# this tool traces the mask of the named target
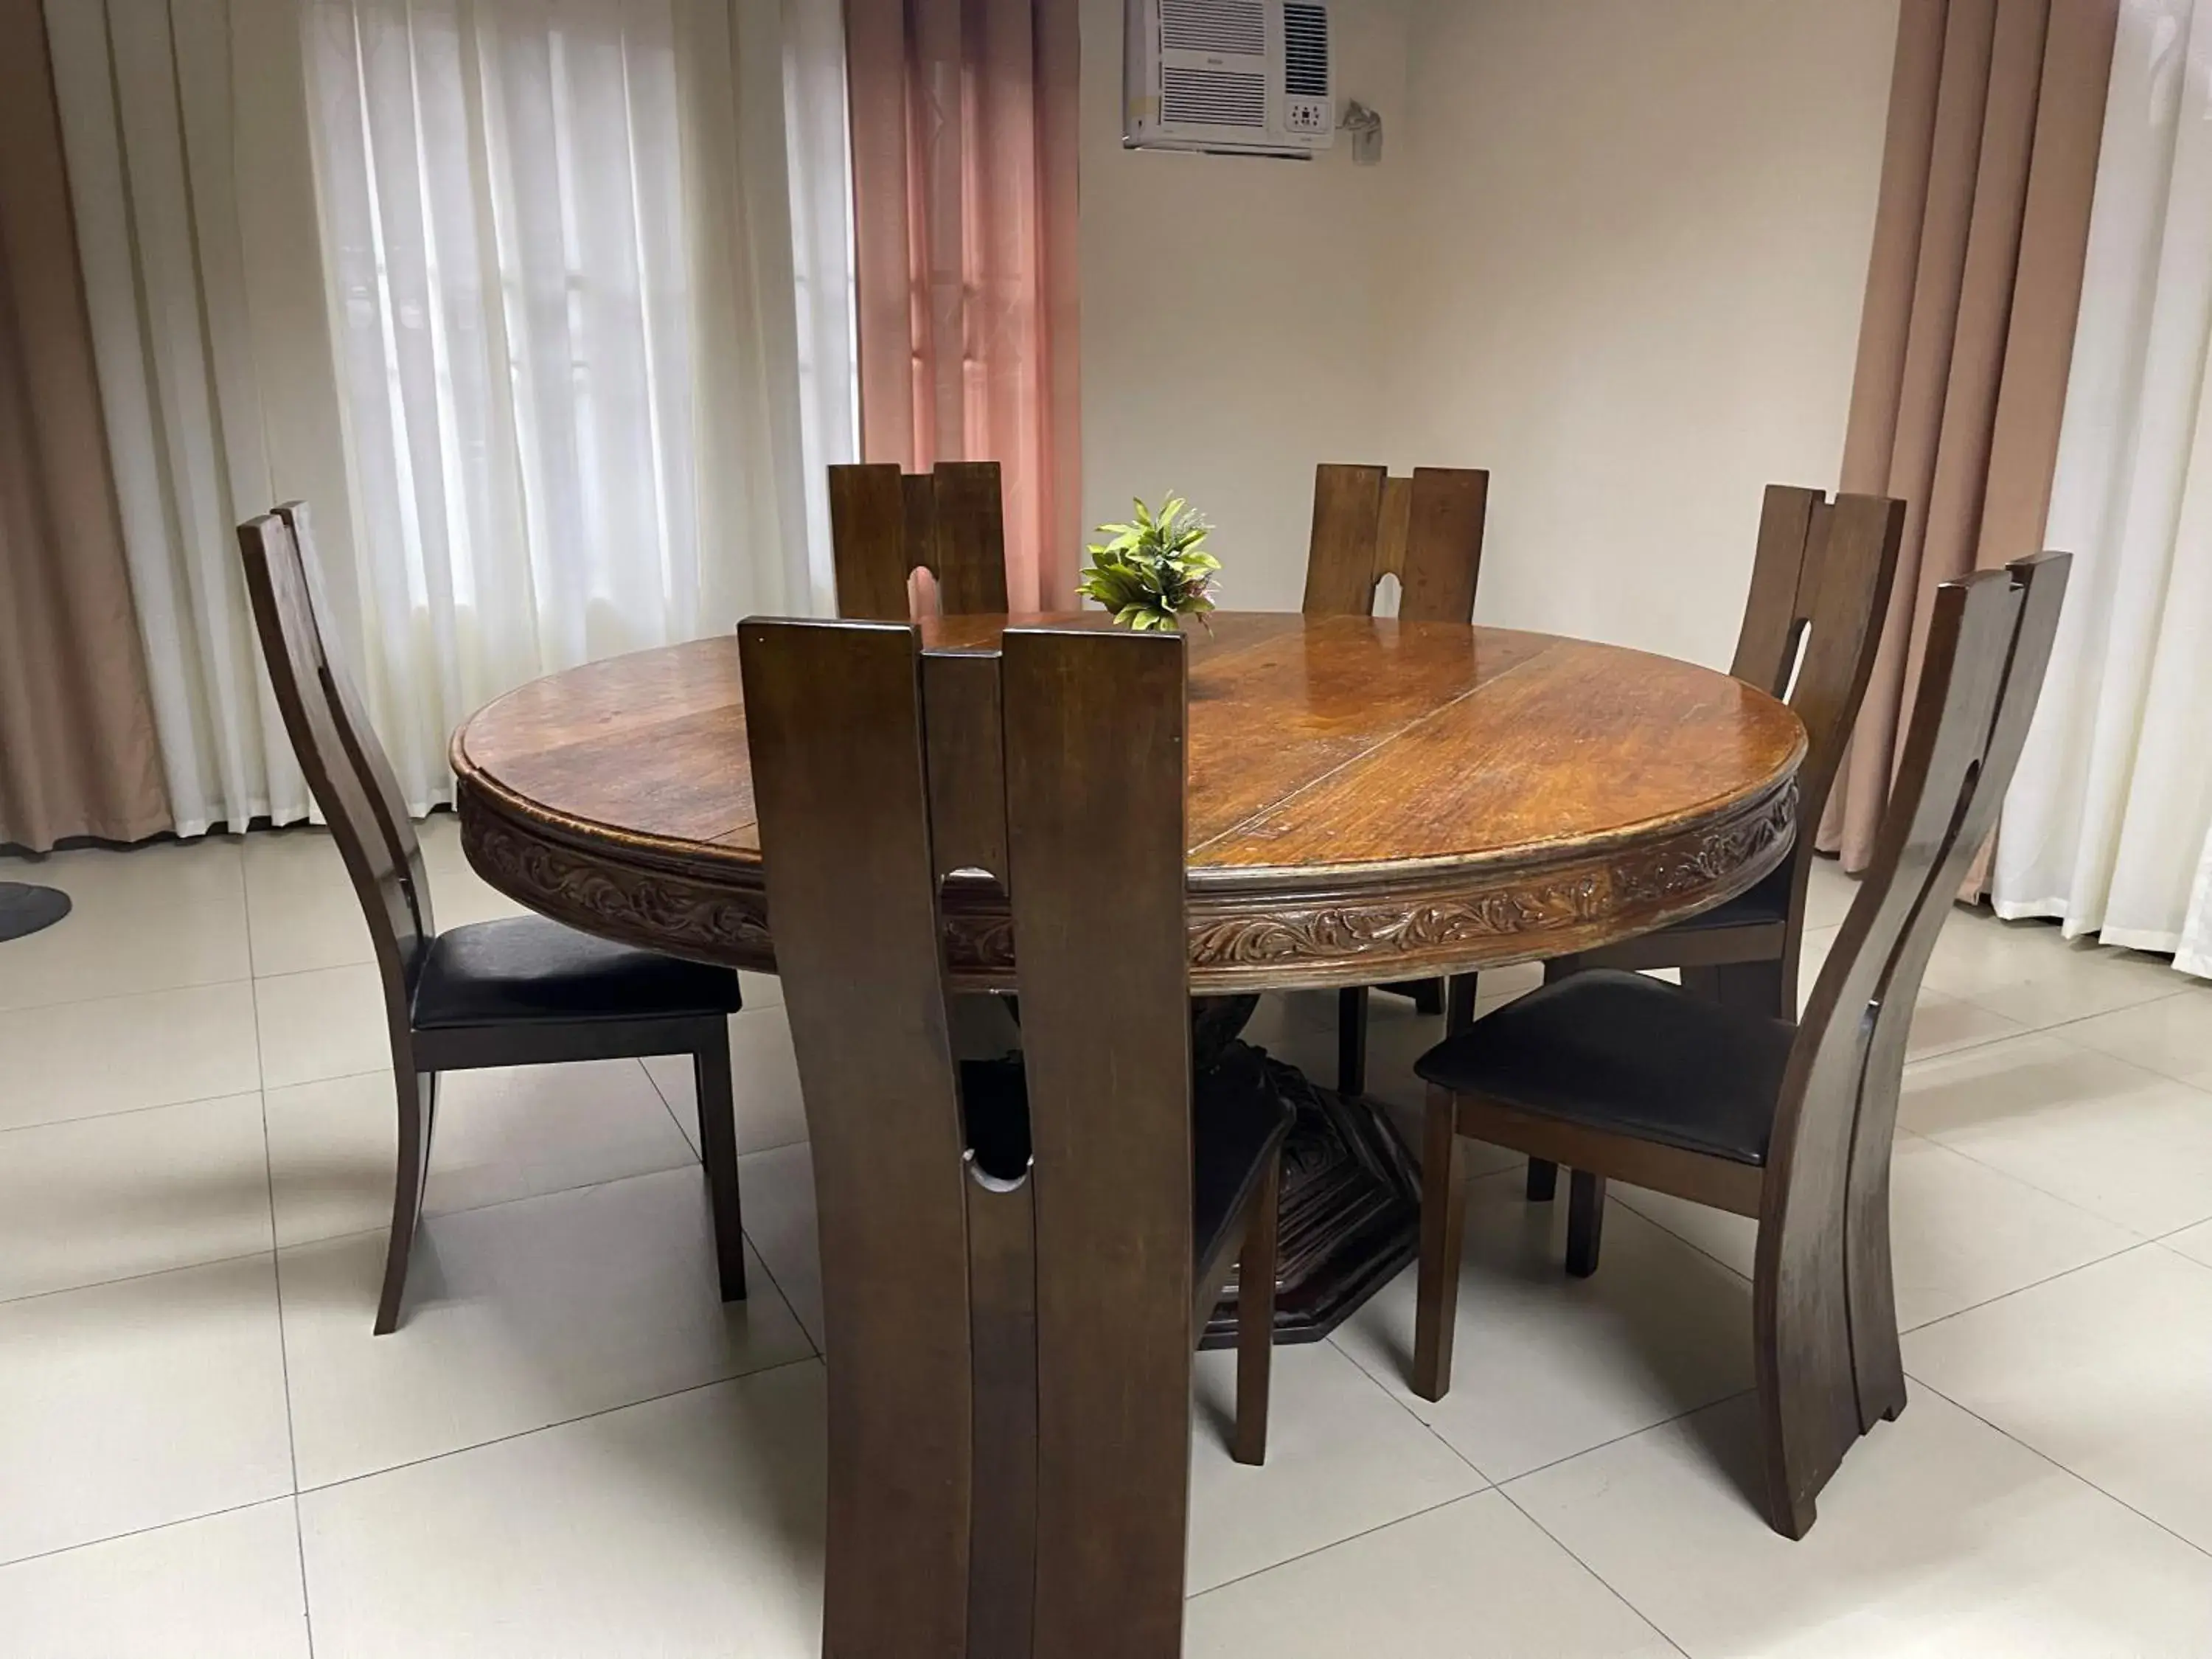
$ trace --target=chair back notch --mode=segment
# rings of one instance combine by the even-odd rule
[[[1989,832],[2019,757],[2049,658],[2070,561],[2045,554],[1938,589],[1921,686],[1875,855],[1801,1020],[1780,1095],[1769,1156],[1755,1312],[1764,1331],[1787,1328],[1794,1340],[1831,1353],[1806,1374],[1853,1378],[1852,1389],[1787,1396],[1778,1431],[1800,1491],[1769,1494],[1778,1514],[1805,1507],[1860,1433],[1901,1404],[1886,1229],[1852,1221],[1887,1209],[1887,1176],[1907,1032],[1924,969],[1969,864]],[[1849,1269],[1842,1276],[1823,1267],[1840,1217]]]
[[[1313,522],[1303,611],[1309,616],[1373,615],[1376,590],[1384,574],[1396,575],[1401,586],[1399,616],[1403,621],[1470,621],[1480,564],[1489,474],[1480,470],[1419,468],[1408,477],[1391,477],[1382,467],[1323,463],[1316,468]]]
[[[940,462],[927,474],[903,474],[896,465],[885,463],[831,466],[829,470],[833,551],[839,612],[844,617],[905,621],[912,615],[908,583],[915,570],[927,569],[935,579],[939,611],[945,615],[1001,614],[1008,608],[1000,471],[998,462]]]

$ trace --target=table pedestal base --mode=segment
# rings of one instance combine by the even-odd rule
[[[1418,1246],[1419,1191],[1415,1166],[1392,1126],[1374,1104],[1321,1087],[1291,1066],[1268,1057],[1261,1062],[1272,1083],[1297,1111],[1285,1152],[1275,1322],[1277,1344],[1311,1343],[1325,1337],[1416,1256]],[[1204,999],[1196,1006],[1197,1110],[1204,1110],[1205,1073],[1249,1015],[1257,999]],[[1236,1293],[1232,1286],[1211,1316],[1201,1346],[1208,1349],[1235,1346]],[[1227,1040],[1218,1033],[1233,1018]]]

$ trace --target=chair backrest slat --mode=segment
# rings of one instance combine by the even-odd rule
[[[939,462],[931,473],[907,475],[890,463],[831,466],[829,470],[833,552],[840,616],[902,622],[911,616],[908,580],[918,568],[932,572],[942,614],[999,614],[1008,609],[1000,471],[998,462]]]
[[[869,1580],[830,1585],[825,1652],[1028,1652],[1036,1632],[1109,1632],[1115,1651],[1173,1651],[1182,1617],[1194,1269],[1188,943],[1185,919],[1185,645],[1179,635],[1009,629],[1000,652],[921,656],[912,625],[753,620],[740,628],[746,720],[773,929],[812,1141],[830,1370],[831,1567]],[[1006,1107],[964,1095],[951,1045],[941,883],[977,869],[1005,883],[1013,912],[1026,1089],[1027,1165],[977,1114]],[[1131,1582],[1164,1585],[1153,1606],[1130,1601]]]
[[[831,1572],[863,1565],[872,1583],[828,1585],[825,1653],[965,1652],[973,1438],[965,1142],[951,1039],[923,750],[919,645],[906,625],[749,622],[740,630],[744,697],[777,963],[802,1084],[812,1152],[829,1370],[831,1481],[828,1516]]]
[[[1416,468],[1410,478],[1389,477],[1384,468],[1326,463],[1316,467],[1313,518],[1303,611],[1308,616],[1373,615],[1376,586],[1384,574],[1396,575],[1401,586],[1398,615],[1403,620],[1468,622],[1473,614],[1486,519],[1488,473],[1479,470]]]
[[[427,936],[436,932],[425,862],[407,803],[353,678],[330,645],[336,616],[327,595],[307,502],[296,500],[279,505],[274,511],[289,529],[303,574],[322,653],[323,672],[340,741],[364,787],[373,815],[405,878],[418,929]]]
[[[345,678],[329,657],[319,631],[310,575],[286,520],[271,513],[240,525],[238,533],[250,602],[277,708],[313,796],[325,815],[369,928],[395,1042],[405,1040],[413,988],[431,938],[416,892],[420,869],[411,869],[380,821],[372,784],[348,746],[341,704]]]
[[[1897,568],[1906,511],[1902,501],[1845,494],[1831,504],[1815,500],[1807,518],[1798,556],[1775,580],[1794,589],[1781,653],[1753,664],[1745,661],[1754,635],[1771,626],[1758,616],[1765,597],[1757,574],[1734,673],[1788,701],[1808,730],[1808,753],[1798,775],[1801,823],[1818,823],[1872,674]],[[1767,525],[1762,520],[1760,558],[1771,551]],[[1797,503],[1790,501],[1785,516],[1795,524]]]
[[[1004,641],[1006,811],[1016,954],[1036,1173],[1038,1433],[1037,1624],[1042,1631],[1115,1630],[1114,1651],[1172,1653],[1181,1632],[1194,1293],[1188,964],[1185,894],[1186,652],[1180,635],[1010,629]],[[1153,1605],[1139,1605],[1130,1586],[1169,1587]]]
[[[1826,1374],[1874,1378],[1884,1367],[1873,1356],[1896,1345],[1887,1262],[1855,1259],[1879,1230],[1851,1227],[1849,1218],[1888,1202],[1887,1178],[1907,1028],[1924,969],[1967,866],[1987,834],[2018,758],[2047,661],[2069,568],[2064,556],[2045,556],[1938,589],[1921,686],[1875,854],[1800,1022],[1778,1106],[1760,1228],[1757,1318],[1771,1322],[1783,1304],[1796,1308],[1791,1327],[1833,1348]],[[1784,1462],[1816,1486],[1866,1426],[1869,1389],[1858,1395],[1783,1395],[1781,1433],[1796,1451]],[[1822,1236],[1841,1216],[1852,1270],[1840,1279],[1826,1267],[1835,1240]]]

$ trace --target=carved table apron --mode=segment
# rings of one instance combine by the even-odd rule
[[[1624,648],[1518,631],[1345,617],[1222,613],[1190,637],[1188,921],[1194,994],[1401,982],[1589,950],[1705,910],[1743,891],[1782,860],[1792,840],[1803,729],[1785,706],[1724,674]],[[523,686],[478,712],[454,735],[452,753],[466,855],[486,880],[535,910],[605,937],[755,971],[775,971],[748,769],[735,637],[723,636],[596,663]],[[1320,1337],[1411,1257],[1415,1203],[1403,1148],[1370,1109],[1309,1085],[1283,1067],[1301,1112],[1286,1170],[1279,1334],[1289,1341]],[[1012,927],[993,884],[952,881],[945,896],[947,959],[959,989],[1012,989]],[[945,658],[992,648],[1006,618],[965,617],[925,623],[925,647]],[[1103,626],[1101,612],[1054,622]]]

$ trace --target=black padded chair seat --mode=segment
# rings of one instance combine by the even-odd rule
[[[1722,929],[1741,927],[1778,926],[1787,922],[1789,910],[1787,886],[1777,892],[1768,882],[1761,882],[1745,892],[1710,910],[1674,924],[1662,931]]]
[[[598,939],[546,919],[527,916],[465,926],[438,934],[432,943],[413,998],[413,1024],[419,1030],[538,1022],[571,1024],[598,1020],[672,1019],[736,1012],[741,1007],[737,973]]]
[[[1579,973],[1505,1005],[1422,1056],[1414,1068],[1426,1081],[1530,1113],[1637,1136],[1655,1143],[1762,1166],[1795,1027],[1780,1020],[1726,1008],[1647,975],[1600,968]]]
[[[1202,1269],[1223,1244],[1231,1224],[1261,1179],[1269,1158],[1276,1157],[1295,1114],[1292,1106],[1268,1085],[1260,1054],[1237,1043],[1196,1081],[1193,1115],[1194,1180],[1194,1265]],[[1030,1157],[1024,1073],[1018,1058],[962,1063],[962,1089],[968,1136],[980,1167],[997,1179],[1017,1179]]]

